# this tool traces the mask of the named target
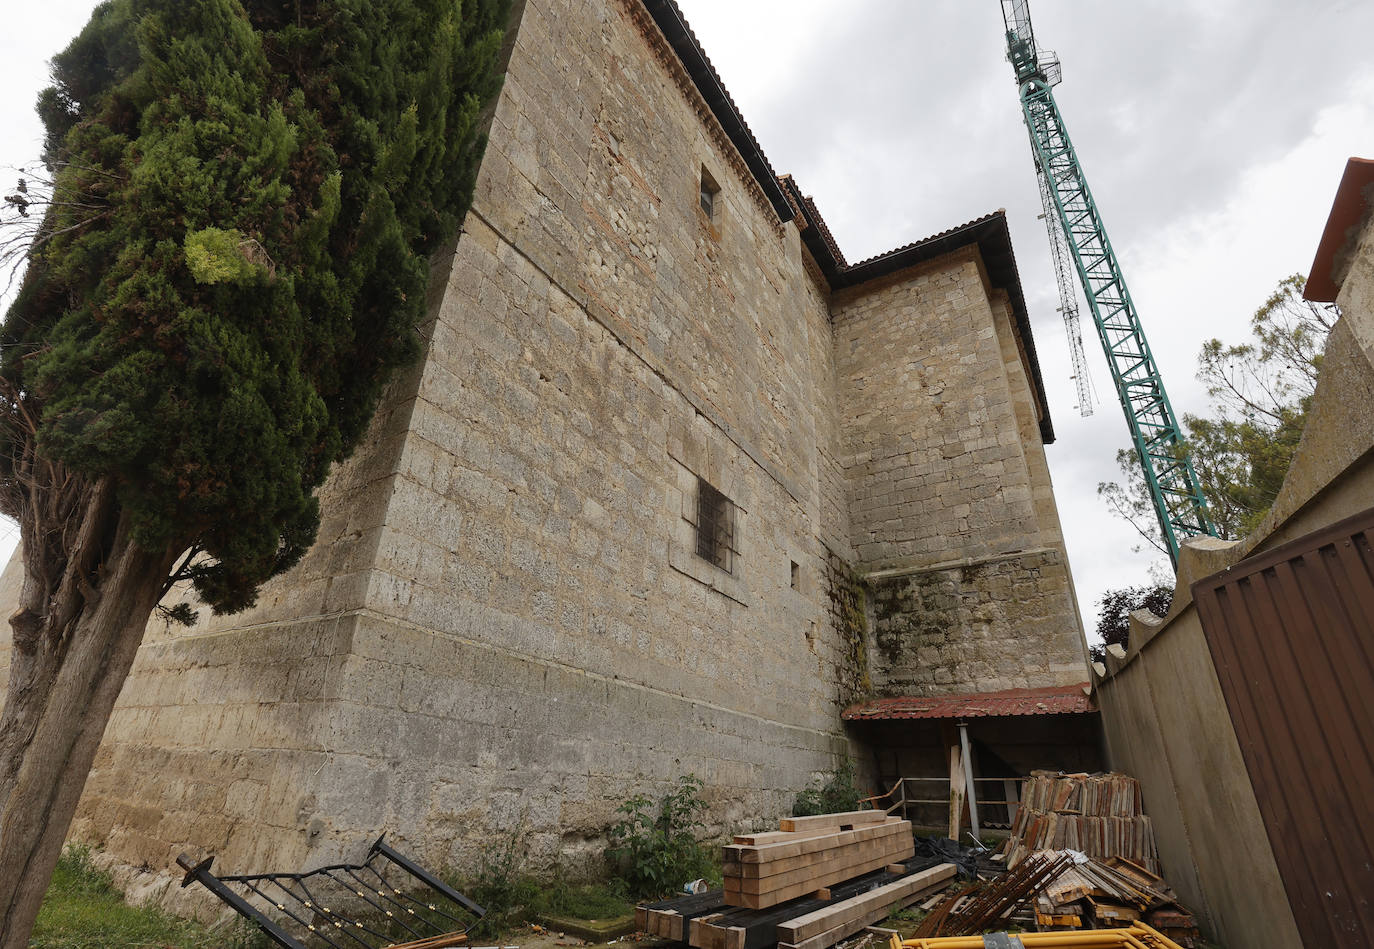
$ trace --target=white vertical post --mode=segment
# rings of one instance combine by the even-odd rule
[[[966,791],[969,807],[973,836],[981,840],[977,802],[975,790],[973,761],[971,756],[966,722],[958,722],[966,786]]]

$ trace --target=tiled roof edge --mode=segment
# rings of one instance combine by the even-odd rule
[[[687,22],[675,0],[640,0],[672,48],[704,100],[739,153],[781,220],[786,221],[793,219],[794,211],[779,185],[777,177],[759,144]]]

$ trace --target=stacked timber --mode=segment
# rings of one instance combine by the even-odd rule
[[[1042,850],[1070,849],[1098,858],[1120,857],[1140,865],[1155,874],[1160,869],[1151,820],[1142,811],[1139,782],[1129,776],[1118,773],[1091,775],[1037,771],[1026,781],[1006,851],[1008,867],[1014,867],[1031,853]]]
[[[861,811],[782,820],[779,830],[737,837],[725,849],[725,889],[640,906],[636,913],[639,930],[699,949],[823,949],[946,887],[957,872],[955,866],[935,858],[915,858],[909,821],[890,818],[882,811]]]
[[[762,909],[718,905],[713,909],[703,909],[702,899],[719,898],[720,891],[642,907],[637,912],[641,930],[703,949],[823,949],[887,917],[891,913],[944,888],[957,872],[953,864],[943,863],[928,867],[929,860],[914,860],[855,878],[829,888],[827,896],[810,896]]]
[[[910,858],[915,854],[910,822],[871,810],[781,820],[779,831],[738,837],[723,849],[724,896],[727,905],[761,909],[824,891],[828,887]]]

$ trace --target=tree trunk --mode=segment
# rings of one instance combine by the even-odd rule
[[[65,524],[43,524],[40,515],[23,524],[25,581],[18,610],[9,618],[15,638],[8,687],[0,720],[0,949],[24,949],[107,723],[176,556],[176,551],[147,552],[134,544],[109,480],[85,485]]]

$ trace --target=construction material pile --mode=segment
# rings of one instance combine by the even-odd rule
[[[951,894],[925,917],[914,934],[918,937],[974,935],[1014,917],[1022,907],[1033,901],[1046,885],[1073,864],[1073,856],[1054,854],[1035,854],[1015,869],[989,882],[975,882]]]
[[[888,816],[882,811],[869,810],[780,820],[780,831],[736,837],[735,842],[723,848],[724,895],[727,905],[764,908],[794,899],[874,870],[912,858],[915,852],[910,822]]]
[[[1035,854],[1037,858],[1068,860],[1069,865],[1043,887],[1036,901],[1037,924],[1042,928],[1063,929],[1097,928],[1126,925],[1138,920],[1143,921],[1184,946],[1193,946],[1198,934],[1194,918],[1178,904],[1176,895],[1162,878],[1143,867],[1121,857],[1093,858],[1075,851],[1046,851]]]
[[[700,949],[824,949],[946,886],[957,871],[951,863],[913,858],[913,840],[908,822],[889,818],[879,810],[783,820],[779,831],[740,836],[724,848],[726,889],[637,907],[636,917],[639,930]]]
[[[1143,867],[1152,873],[1159,873],[1159,864],[1152,823],[1143,813],[1139,783],[1134,778],[1118,773],[1091,775],[1035,771],[1026,782],[1006,850],[1008,868],[1012,868],[1032,852],[1055,849],[1072,849],[1097,858],[1121,857]]]
[[[1120,857],[1099,859],[1071,850],[1032,853],[1014,869],[1000,875],[980,873],[975,881],[949,889],[921,907],[929,910],[905,948],[939,946],[944,937],[982,939],[981,934],[1009,926],[1024,932],[1063,933],[1090,930],[1096,934],[1117,927],[1127,927],[1139,941],[1124,944],[1189,949],[1197,945],[1198,931],[1193,917],[1177,903],[1175,895],[1160,877]]]

